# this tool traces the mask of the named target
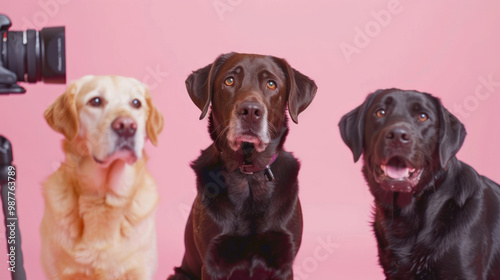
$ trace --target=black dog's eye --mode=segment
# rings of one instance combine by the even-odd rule
[[[103,103],[101,98],[99,97],[95,97],[91,99],[88,102],[89,105],[93,107],[98,107],[102,106]]]
[[[225,79],[225,85],[230,86],[232,86],[234,83],[234,79],[233,77],[229,77]]]
[[[418,120],[422,122],[424,122],[428,120],[429,118],[427,114],[423,113],[422,113],[418,116]]]
[[[131,103],[132,107],[136,108],[136,109],[140,108],[142,104],[141,103],[138,99],[134,99]]]
[[[275,90],[277,86],[275,81],[271,80],[270,79],[267,83],[267,87],[271,90]]]
[[[376,116],[379,118],[381,118],[385,116],[386,112],[384,109],[380,109],[376,112]]]

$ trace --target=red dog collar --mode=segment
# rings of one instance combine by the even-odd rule
[[[265,170],[265,175],[268,180],[272,182],[275,179],[273,174],[270,168],[270,166],[276,159],[278,155],[276,152],[272,158],[268,165],[267,166],[263,168],[259,166],[255,166],[252,164],[243,164],[239,167],[240,171],[244,174],[250,175],[260,171]]]

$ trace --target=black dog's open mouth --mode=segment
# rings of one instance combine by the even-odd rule
[[[399,192],[412,192],[420,180],[423,170],[412,167],[405,159],[396,156],[392,157],[384,163],[377,166],[374,170],[374,177],[376,182],[380,184],[382,189],[390,191]]]

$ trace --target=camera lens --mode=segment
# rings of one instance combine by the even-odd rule
[[[15,73],[17,77],[17,81],[21,81],[33,83],[40,81],[47,83],[66,83],[65,54],[65,31],[64,27],[51,27],[49,28],[44,28],[40,31],[33,30],[21,31],[7,31],[0,33],[2,37],[0,57],[4,63],[4,67]]]
[[[41,50],[41,64],[43,81],[47,83],[66,83],[65,52],[65,27],[51,27],[42,29],[40,33],[41,43],[40,42]]]

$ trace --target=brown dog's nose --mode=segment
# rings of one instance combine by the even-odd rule
[[[401,127],[398,127],[391,129],[387,132],[386,137],[387,140],[392,141],[396,141],[405,144],[409,143],[411,141],[411,137],[409,132],[408,129]]]
[[[134,136],[137,129],[137,125],[135,121],[132,118],[128,117],[118,117],[113,121],[112,126],[111,124],[113,130],[118,136],[125,137],[130,137]]]
[[[242,102],[238,107],[237,112],[239,116],[239,117],[244,118],[248,121],[256,121],[260,119],[262,117],[263,113],[263,109],[262,105],[256,102],[248,101],[244,102]]]

